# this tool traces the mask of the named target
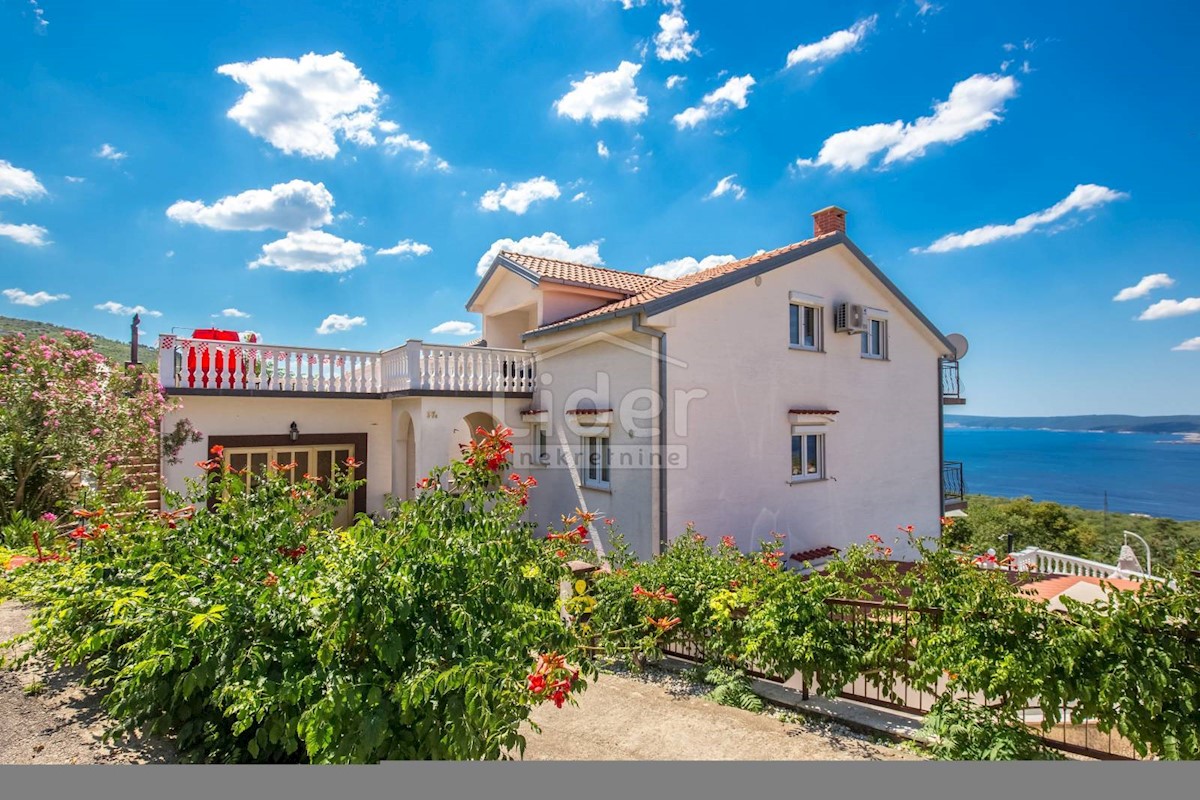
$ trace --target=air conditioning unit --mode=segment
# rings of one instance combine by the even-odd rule
[[[834,323],[835,331],[851,334],[864,333],[866,329],[866,319],[863,306],[849,303],[840,303],[835,305],[834,312]]]

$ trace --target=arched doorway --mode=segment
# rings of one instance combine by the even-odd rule
[[[457,423],[450,436],[449,449],[449,460],[459,460],[462,456],[462,450],[461,446],[467,444],[471,440],[479,441],[480,437],[475,432],[480,428],[490,431],[500,426],[500,422],[493,416],[485,412],[472,412]]]
[[[412,499],[415,495],[415,483],[421,477],[417,474],[416,459],[416,436],[414,423],[411,414],[401,411],[397,423],[397,429],[399,433],[396,446],[394,467],[398,484],[401,489],[398,495],[404,499]]]

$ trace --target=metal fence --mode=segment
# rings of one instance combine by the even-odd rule
[[[839,690],[838,695],[848,700],[919,716],[927,714],[937,700],[951,690],[947,676],[940,677],[933,686],[917,687],[909,681],[911,647],[921,629],[941,625],[942,611],[936,608],[922,608],[879,601],[832,598],[827,600],[829,619],[847,625],[851,639],[868,636],[900,639],[905,644],[897,652],[893,661],[882,668],[862,673]],[[1072,722],[1070,705],[1064,705],[1059,716],[1060,721],[1047,732],[1041,728],[1045,710],[1036,706],[1022,710],[1020,718],[1043,743],[1060,751],[1102,760],[1128,760],[1140,758],[1131,743],[1115,732],[1101,733],[1093,720]],[[703,645],[693,640],[679,638],[664,647],[664,654],[694,663],[704,663],[707,657]],[[755,664],[741,664],[748,675],[782,685],[788,678],[768,675]],[[984,696],[955,692],[955,696],[981,705],[989,703]],[[803,699],[808,699],[810,691],[821,688],[802,682],[801,694]]]

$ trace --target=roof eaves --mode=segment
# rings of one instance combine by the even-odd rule
[[[946,349],[946,354],[953,356],[956,351],[955,347],[946,337],[919,309],[874,263],[862,250],[843,234],[838,234],[842,241],[847,247],[890,292],[925,326]]]
[[[619,318],[625,316],[632,316],[640,312],[643,307],[642,303],[637,305],[627,306],[604,313],[567,319],[563,322],[537,328],[522,334],[522,341],[548,334],[567,330],[605,320]]]

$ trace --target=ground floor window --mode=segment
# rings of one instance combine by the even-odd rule
[[[793,427],[791,439],[791,481],[818,480],[825,478],[825,433]]]
[[[223,460],[227,467],[243,473],[247,489],[272,465],[293,465],[285,473],[291,482],[300,482],[306,474],[319,479],[320,486],[329,486],[335,475],[346,470],[347,460],[357,464],[354,471],[357,478],[365,482],[344,498],[334,522],[339,527],[348,526],[356,513],[366,511],[367,437],[366,433],[318,434],[303,433],[293,439],[291,435],[214,435],[209,437],[208,446],[220,445],[223,449]]]
[[[610,454],[609,439],[608,434],[583,436],[583,485],[607,489],[610,485]]]
[[[532,429],[532,440],[534,451],[534,456],[536,463],[544,465],[549,463],[550,459],[547,425],[542,424],[535,424]]]

